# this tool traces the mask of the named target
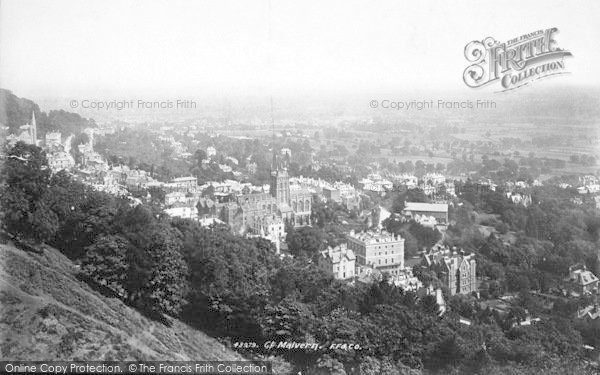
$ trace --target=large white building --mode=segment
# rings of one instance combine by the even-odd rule
[[[384,273],[386,272],[392,275],[398,274],[404,267],[404,244],[405,240],[401,236],[392,234],[385,231],[371,232],[373,231],[357,233],[351,231],[347,238],[348,248],[354,252],[358,265],[367,266],[371,266]]]
[[[192,176],[185,177],[180,177],[172,179],[171,182],[164,184],[165,191],[173,192],[195,192],[198,188],[197,182],[197,178]]]
[[[165,209],[164,212],[171,217],[177,217],[187,219],[198,219],[198,209],[194,206],[190,206],[180,205],[182,206],[177,206]]]

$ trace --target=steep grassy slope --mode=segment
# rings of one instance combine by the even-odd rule
[[[47,248],[40,254],[28,252],[18,249],[10,244],[0,244],[0,359],[11,360],[49,360],[53,359],[80,360],[244,360],[240,355],[228,349],[212,338],[174,319],[171,327],[149,320],[117,299],[106,298],[76,278],[77,270],[73,263],[55,249]]]

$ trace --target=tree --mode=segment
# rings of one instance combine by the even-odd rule
[[[260,318],[261,324],[263,331],[263,336],[272,339],[277,338],[281,340],[289,340],[304,341],[312,328],[310,325],[314,317],[308,306],[292,298],[287,298],[274,305],[270,304],[265,307],[265,313]]]
[[[179,314],[185,302],[185,297],[188,290],[188,267],[181,253],[182,244],[180,232],[166,223],[155,223],[135,238],[133,251],[129,252],[129,258],[130,268],[126,282],[129,299],[134,305],[146,313],[155,314],[162,312],[173,315]]]
[[[295,296],[303,302],[308,303],[314,303],[332,283],[333,277],[330,273],[312,264],[306,264],[305,259],[301,259],[286,262],[276,270],[274,275],[270,279],[272,298],[277,301],[282,300],[286,297]]]
[[[360,374],[367,375],[378,375],[381,373],[380,366],[381,368],[380,363],[376,358],[368,356],[365,356],[359,365],[360,373]]]
[[[0,177],[0,205],[3,216],[2,221],[7,231],[22,238],[32,239],[40,242],[49,240],[57,230],[56,215],[50,210],[47,202],[50,173],[45,154],[39,147],[22,142],[18,142],[15,146],[8,151],[6,161]]]
[[[203,160],[207,159],[207,155],[205,151],[201,149],[198,149],[194,154],[194,159],[196,163],[196,165],[201,166]]]
[[[323,238],[324,240],[323,232],[317,229],[310,227],[302,227],[304,228],[295,229],[289,232],[286,241],[287,239],[288,248],[293,255],[298,256],[305,256],[310,258],[323,249]]]
[[[160,203],[164,202],[166,194],[166,193],[162,188],[153,186],[148,189],[148,193],[149,193],[153,202]]]
[[[435,297],[431,295],[427,295],[422,298],[421,299],[419,303],[421,309],[427,314],[434,315],[434,314],[438,314],[439,310],[439,306],[438,305]]]
[[[85,253],[85,248],[94,243],[97,235],[102,234],[112,234],[124,228],[114,225],[115,218],[117,217],[118,205],[125,203],[105,193],[96,191],[81,183],[74,181],[65,173],[60,172],[52,177],[46,201],[51,209],[57,216],[58,231],[49,243],[61,250],[65,255],[72,259],[80,259]]]
[[[410,233],[416,238],[418,242],[417,246],[420,248],[430,248],[441,239],[441,233],[437,229],[433,228],[429,228],[422,225],[416,222],[412,222],[409,227]]]
[[[427,197],[421,189],[408,189],[397,194],[394,198],[392,205],[392,212],[399,212],[403,211],[405,206],[405,202],[426,202],[428,201]]]
[[[329,355],[325,354],[318,359],[316,364],[312,370],[311,368],[311,373],[317,375],[346,375],[346,372],[342,363],[332,358]]]
[[[71,155],[77,164],[82,162],[83,155],[80,151],[78,147],[79,145],[83,144],[87,144],[89,141],[89,137],[87,133],[80,133],[73,138],[71,139],[70,152]]]
[[[211,199],[214,199],[214,196],[215,190],[213,185],[209,185],[209,186],[205,188],[202,192],[202,197],[207,197]]]
[[[52,211],[47,203],[46,194],[41,200],[35,202],[33,206],[33,211],[29,218],[30,224],[33,229],[30,236],[37,241],[42,242],[48,241],[52,238],[59,228],[57,221],[57,215]]]
[[[270,274],[280,260],[273,250],[263,242],[236,236],[226,229],[216,228],[212,229],[202,228],[198,223],[187,220],[177,220],[172,224],[181,232],[183,246],[182,251],[189,267],[190,283],[189,304],[185,307],[183,315],[187,321],[198,327],[226,336],[258,337],[261,333],[261,327],[256,318],[256,311],[263,311],[269,302],[267,299]]]
[[[86,247],[84,256],[82,260],[82,270],[88,278],[98,285],[106,287],[122,297],[126,296],[124,285],[127,275],[128,268],[127,255],[130,245],[127,239],[118,235],[102,235],[91,245]]]

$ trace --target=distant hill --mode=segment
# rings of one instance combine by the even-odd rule
[[[40,254],[22,251],[9,243],[0,245],[0,358],[7,360],[212,360],[230,361],[244,360],[242,356],[228,349],[217,341],[175,319],[171,319],[171,327],[149,320],[117,299],[105,297],[77,279],[77,267],[57,250],[47,247]]]
[[[67,135],[72,133],[78,135],[85,127],[96,127],[94,119],[87,119],[82,117],[78,114],[69,112],[62,110],[53,110],[48,113],[42,112],[37,104],[31,100],[18,97],[8,90],[0,88],[0,123],[9,128],[9,133],[19,133],[19,126],[30,123],[33,111],[35,113],[39,137],[43,137],[48,131],[59,131]]]

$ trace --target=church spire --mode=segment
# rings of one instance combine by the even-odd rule
[[[279,171],[279,167],[277,159],[277,155],[274,143],[273,145],[273,150],[272,161],[272,165],[271,167],[272,173]]]
[[[37,127],[36,122],[35,113],[33,110],[32,113],[31,128],[31,132],[32,144],[37,145]]]
[[[272,141],[272,159],[271,172],[272,174],[276,173],[279,169],[277,162],[277,156],[275,144],[275,126],[274,122],[273,105],[273,98],[271,95],[270,100],[270,115],[271,119]]]

